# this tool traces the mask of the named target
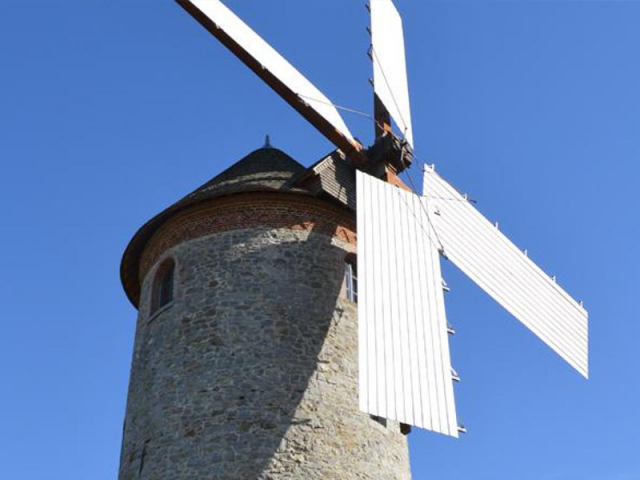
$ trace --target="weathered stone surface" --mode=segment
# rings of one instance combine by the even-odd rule
[[[186,241],[165,252],[146,276],[143,283],[135,343],[120,470],[120,480],[145,479],[159,480],[204,479],[410,479],[406,439],[392,421],[386,428],[358,410],[357,387],[357,322],[355,305],[346,299],[342,288],[345,256],[354,246],[313,230],[263,227],[224,232]],[[150,289],[156,268],[169,255],[177,262],[173,303],[149,318]]]

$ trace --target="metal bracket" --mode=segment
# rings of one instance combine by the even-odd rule
[[[468,193],[464,193],[463,196],[464,199],[468,202],[473,204],[477,204],[477,200],[474,199],[470,197]]]

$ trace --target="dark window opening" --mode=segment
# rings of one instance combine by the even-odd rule
[[[405,424],[406,423],[401,423],[400,426],[400,432],[405,436],[411,433],[412,429],[411,425]]]
[[[174,280],[175,263],[172,259],[168,259],[159,267],[154,281],[151,313],[152,315],[161,308],[169,304],[173,301]]]
[[[355,259],[349,258],[345,261],[345,279],[346,293],[347,299],[356,303],[357,303],[358,299],[357,267],[356,264]]]

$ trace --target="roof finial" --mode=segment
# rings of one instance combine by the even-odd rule
[[[270,136],[268,135],[266,135],[265,142],[265,144],[263,148],[272,148],[272,146],[270,140]]]

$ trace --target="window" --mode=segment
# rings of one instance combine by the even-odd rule
[[[171,259],[167,259],[158,269],[154,280],[151,309],[151,316],[163,307],[171,303],[173,299],[174,279],[175,262]]]
[[[345,262],[345,279],[346,293],[347,299],[357,303],[358,297],[357,274],[356,262],[354,258],[348,258]]]

